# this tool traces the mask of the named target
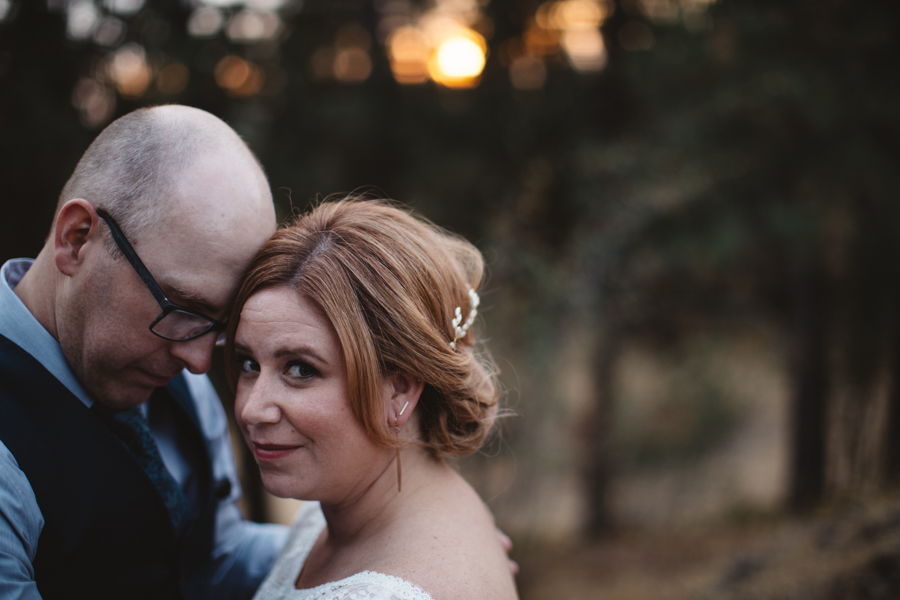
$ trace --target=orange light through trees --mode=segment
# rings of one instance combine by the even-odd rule
[[[175,95],[179,94],[184,90],[188,83],[190,76],[189,69],[184,65],[177,62],[173,62],[162,69],[157,76],[156,84],[158,89],[162,94]]]
[[[536,58],[551,57],[561,49],[572,67],[582,72],[602,70],[606,66],[607,54],[605,42],[599,28],[612,12],[613,6],[608,0],[549,0],[538,6],[531,24],[522,36],[523,45],[526,55]],[[514,76],[521,81],[536,82],[542,80],[537,75],[539,71],[531,64],[530,71],[526,71],[521,65],[530,64],[522,62],[517,67],[521,71]],[[534,74],[534,79],[522,78],[525,71]],[[510,77],[514,77],[511,70]]]
[[[417,28],[410,26],[404,26],[393,31],[387,39],[387,45],[393,75],[396,81],[402,84],[417,84],[424,83],[428,78],[428,63],[431,52],[427,37]]]
[[[120,94],[126,98],[135,99],[140,97],[148,87],[152,79],[152,73],[150,67],[147,63],[143,46],[131,43],[120,48],[111,56],[107,66],[107,73],[109,78],[115,85]]]
[[[422,12],[412,10],[412,4],[397,0],[383,3],[379,37],[383,38],[389,55],[392,73],[397,82],[403,84],[422,84],[430,79],[443,86],[454,88],[468,88],[478,84],[487,56],[487,44],[484,37],[492,34],[492,24],[480,10],[488,0],[426,0],[428,7]]]
[[[428,73],[434,81],[447,87],[460,88],[474,87],[477,83],[485,65],[486,57],[486,43],[480,35],[470,30],[465,30],[459,33],[448,37],[441,42],[432,55],[428,65]]]
[[[603,37],[596,28],[588,29],[574,29],[565,31],[562,37],[561,44],[570,63],[577,71],[600,71],[606,66],[607,58],[607,52]]]
[[[260,91],[265,81],[265,77],[262,71],[258,66],[235,55],[228,55],[221,59],[217,64],[214,70],[214,76],[218,85],[226,91],[229,95],[238,97],[252,95]]]

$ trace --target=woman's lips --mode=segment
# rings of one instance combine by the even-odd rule
[[[253,442],[253,446],[255,459],[262,461],[276,461],[290,454],[302,446],[292,445],[266,444]]]

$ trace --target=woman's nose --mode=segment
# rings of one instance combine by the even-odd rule
[[[276,423],[280,420],[281,412],[277,401],[276,386],[269,385],[261,375],[252,381],[239,381],[235,404],[235,412],[237,420],[247,425],[256,425]]]

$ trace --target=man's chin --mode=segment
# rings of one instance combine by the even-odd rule
[[[134,369],[134,375],[128,382],[129,385],[133,385],[139,388],[146,388],[153,389],[166,386],[171,381],[172,377],[157,375],[141,369]]]
[[[94,399],[101,404],[112,410],[122,410],[134,407],[142,404],[147,401],[158,386],[148,385],[144,383],[137,384],[129,382],[129,384],[114,384],[109,386],[101,393],[93,394]]]
[[[112,398],[108,397],[99,398],[95,399],[101,404],[112,410],[123,410],[141,405],[149,399],[152,392],[150,393],[139,395],[130,395],[127,397],[121,397],[121,396]]]

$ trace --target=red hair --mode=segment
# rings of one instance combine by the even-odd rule
[[[475,352],[476,338],[472,328],[456,343],[457,351],[449,346],[454,337],[452,321],[457,306],[465,316],[471,310],[468,290],[477,290],[483,278],[483,258],[471,243],[385,201],[348,199],[323,203],[277,232],[259,252],[240,287],[229,321],[227,355],[234,358],[233,342],[243,305],[256,291],[287,284],[319,307],[336,330],[345,361],[353,411],[373,439],[390,446],[398,443],[388,430],[382,398],[382,378],[400,371],[422,379],[426,385],[416,409],[419,415],[422,443],[432,455],[466,455],[481,447],[496,416],[499,393],[494,365],[487,354]],[[236,379],[236,362],[231,360],[229,374],[233,384]]]

